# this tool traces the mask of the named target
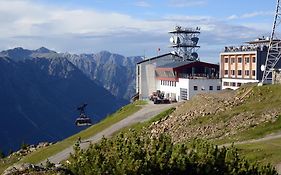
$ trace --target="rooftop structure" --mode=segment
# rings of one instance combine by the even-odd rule
[[[201,47],[197,45],[199,40],[200,30],[200,28],[199,27],[195,28],[183,28],[179,26],[176,26],[174,30],[169,32],[172,35],[170,39],[170,43],[171,43],[170,47],[174,49],[173,53],[180,55],[182,58],[182,60],[188,60],[186,59],[195,60],[199,60],[199,58],[197,52],[198,48],[200,48]]]

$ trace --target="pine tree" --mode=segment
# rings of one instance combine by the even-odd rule
[[[3,151],[1,149],[0,151],[0,159],[5,158],[5,155]]]

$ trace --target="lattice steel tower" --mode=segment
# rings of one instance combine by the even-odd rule
[[[179,55],[183,58],[183,60],[191,59],[192,60],[199,60],[199,58],[197,52],[197,50],[201,47],[197,45],[199,40],[200,29],[199,27],[195,28],[183,28],[180,26],[176,26],[174,30],[170,32],[168,32],[172,35],[170,39],[171,45],[170,45],[173,49],[174,47],[174,52]]]
[[[263,72],[263,75],[261,83],[258,85],[262,85],[265,83],[272,83],[272,72],[274,69],[276,64],[277,64],[281,57],[281,40],[277,39],[276,34],[276,30],[278,26],[279,26],[281,22],[280,5],[280,0],[277,0],[276,11],[272,29],[272,31],[268,48],[267,56],[266,61],[264,66],[263,64],[261,68]]]

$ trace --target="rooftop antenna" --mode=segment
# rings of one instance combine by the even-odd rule
[[[267,55],[265,65],[262,65],[261,70],[262,68],[263,74],[262,80],[259,84],[259,86],[261,86],[266,83],[272,83],[272,71],[273,71],[276,64],[277,64],[281,57],[281,40],[277,40],[276,33],[276,28],[280,25],[281,21],[280,6],[280,0],[277,0],[275,16],[273,24],[272,31],[269,43]]]
[[[171,42],[170,48],[171,46],[174,50],[173,52],[182,57],[183,61],[186,60],[191,60],[198,61],[199,59],[197,52],[197,50],[201,47],[197,45],[199,40],[200,30],[200,28],[199,27],[193,28],[184,28],[180,26],[176,26],[174,30],[169,32],[172,35],[170,39],[170,44]]]

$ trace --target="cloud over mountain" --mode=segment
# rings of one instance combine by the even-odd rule
[[[167,32],[171,30],[176,25],[195,27],[200,26],[204,35],[203,41],[209,45],[214,45],[213,52],[218,52],[221,48],[218,47],[219,43],[214,43],[212,37],[226,44],[231,40],[239,38],[240,43],[268,33],[271,27],[265,28],[269,23],[261,21],[256,25],[249,23],[230,23],[228,19],[245,18],[251,18],[257,16],[269,15],[271,13],[262,11],[245,13],[244,15],[236,15],[217,18],[211,15],[201,14],[186,14],[166,12],[156,17],[149,18],[144,15],[146,12],[137,12],[141,15],[133,15],[129,13],[111,10],[106,11],[97,9],[93,6],[92,8],[60,6],[57,6],[51,3],[39,3],[39,1],[23,0],[2,0],[0,3],[0,22],[1,26],[0,31],[0,49],[6,49],[21,46],[32,49],[42,45],[63,52],[81,53],[90,52],[97,52],[101,50],[107,50],[125,55],[140,55],[145,54],[151,56],[155,56],[157,48],[161,47],[161,50],[167,52],[171,49],[167,47],[169,37]],[[169,0],[159,4],[160,8],[166,8],[173,3],[176,9],[180,6],[191,10],[193,6],[211,4],[207,1],[195,1]],[[136,1],[135,3],[131,2],[132,5],[156,7],[156,4],[148,1]],[[201,52],[207,55],[208,48],[201,47]],[[222,31],[227,34],[222,35]]]

